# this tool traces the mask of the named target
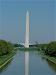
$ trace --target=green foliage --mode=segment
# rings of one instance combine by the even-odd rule
[[[38,44],[38,46],[39,50],[43,51],[43,53],[47,54],[45,55],[56,56],[56,41],[53,41],[47,44]]]
[[[13,48],[13,45],[11,43],[4,40],[0,40],[0,56],[5,55],[11,52],[12,52]]]
[[[50,42],[47,47],[45,53],[46,54],[52,56],[56,56],[56,41],[52,41],[54,42]]]
[[[38,44],[39,49],[44,50],[42,51],[46,50],[48,44]]]

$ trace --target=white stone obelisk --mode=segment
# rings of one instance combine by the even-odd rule
[[[27,10],[26,17],[26,29],[25,40],[25,47],[28,48],[29,48],[29,12]]]

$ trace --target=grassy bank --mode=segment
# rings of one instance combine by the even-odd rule
[[[56,58],[54,57],[47,56],[45,55],[44,57],[49,60],[55,64],[56,64]]]
[[[14,43],[9,42],[5,40],[1,40],[0,38],[0,68],[1,68],[5,65],[11,60],[14,55],[16,51],[15,49],[16,49],[13,44]]]
[[[51,56],[47,55],[46,56],[42,50],[41,50],[39,51],[38,51],[41,56],[46,59],[51,61],[52,63],[56,64],[56,57]]]
[[[3,56],[0,56],[0,70],[2,68],[12,59],[16,52],[15,51],[11,53]]]

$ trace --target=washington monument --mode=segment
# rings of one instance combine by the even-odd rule
[[[27,10],[26,17],[26,28],[25,39],[25,47],[28,48],[29,48],[29,12]]]

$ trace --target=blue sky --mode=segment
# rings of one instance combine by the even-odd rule
[[[37,41],[41,43],[45,43],[53,40],[56,40],[56,32],[55,34],[56,30],[56,25],[55,27],[56,23],[55,21],[56,19],[56,8],[55,10],[56,6],[56,1],[54,0],[0,0],[0,39],[3,39],[8,40],[12,42],[24,42],[25,40],[25,26],[26,14],[27,10],[29,11],[30,15],[30,42],[33,42]]]

